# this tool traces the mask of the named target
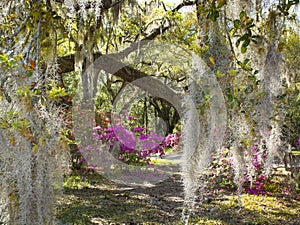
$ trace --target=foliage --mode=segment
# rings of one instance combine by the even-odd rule
[[[59,99],[68,95],[65,89],[64,89],[60,87],[53,87],[47,92],[48,98],[53,99]]]
[[[300,85],[300,69],[298,63],[300,59],[299,50],[300,52],[300,36],[293,31],[289,31],[287,35],[286,40],[283,44],[284,46],[282,50],[285,56],[288,71],[287,82],[289,86],[286,91],[288,104],[287,105],[287,109],[286,124],[288,125],[288,129],[287,133],[289,137],[289,141],[291,145],[295,147],[295,144],[300,133]]]
[[[257,44],[257,40],[255,40],[259,37],[257,35],[253,35],[253,28],[255,27],[254,20],[254,19],[249,17],[244,10],[241,13],[240,11],[239,19],[235,19],[233,22],[234,27],[233,28],[231,32],[232,32],[232,35],[234,35],[238,38],[236,41],[236,47],[239,47],[242,41],[241,50],[240,48],[241,53],[246,53],[247,49],[251,42]]]
[[[233,183],[234,177],[234,172],[232,166],[232,160],[229,156],[229,151],[230,150],[226,149],[225,150],[215,154],[214,159],[211,165],[208,170],[208,174],[209,180],[208,187],[214,190],[223,189],[234,189],[236,188],[234,182]]]

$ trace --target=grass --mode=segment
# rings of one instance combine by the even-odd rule
[[[291,222],[297,219],[300,204],[294,200],[287,201],[283,201],[277,197],[267,196],[260,196],[247,194],[243,194],[241,197],[242,203],[240,207],[236,196],[225,196],[226,201],[214,201],[209,204],[203,204],[202,207],[206,209],[209,213],[200,217],[199,216],[192,219],[191,224],[236,224],[259,225],[268,225],[285,224],[291,221]]]

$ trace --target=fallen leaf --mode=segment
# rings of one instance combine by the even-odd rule
[[[33,60],[29,60],[30,67],[33,69],[35,69],[36,66],[34,61]]]
[[[33,69],[31,67],[24,63],[23,66],[24,69],[28,71],[31,71]]]
[[[209,60],[214,66],[216,63],[213,57],[212,58],[210,55]]]

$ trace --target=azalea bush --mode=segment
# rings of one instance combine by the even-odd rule
[[[149,164],[151,155],[159,154],[160,156],[164,155],[164,137],[162,137],[153,132],[147,133],[143,127],[132,127],[131,129],[127,129],[123,124],[119,124],[112,126],[102,130],[100,126],[96,128],[99,133],[97,139],[102,141],[108,143],[110,151],[115,155],[117,155],[117,158],[127,164],[142,165]]]
[[[170,134],[164,137],[151,130],[145,128],[138,125],[134,116],[128,115],[124,121],[118,119],[116,124],[107,124],[106,123],[104,127],[99,124],[94,128],[93,136],[93,140],[96,142],[102,141],[102,142],[107,144],[109,151],[119,160],[127,164],[134,165],[151,165],[151,156],[161,156],[165,155],[165,150],[168,149],[168,150],[178,148],[180,137],[180,133],[176,134]],[[87,147],[84,147],[80,149],[79,148],[78,153],[84,153]],[[82,157],[79,163],[85,163],[86,159]]]
[[[252,159],[251,163],[245,166],[244,171],[244,179],[242,180],[243,184],[244,191],[250,194],[266,194],[270,192],[275,192],[279,189],[273,185],[271,181],[272,175],[265,172],[265,166],[267,155],[265,146],[254,145],[251,152],[249,153],[248,157]],[[208,183],[209,187],[215,190],[219,190],[223,189],[228,190],[234,190],[237,188],[234,180],[234,176],[235,172],[233,164],[234,160],[230,154],[230,150],[226,148],[222,151],[214,155],[214,159],[208,171]]]

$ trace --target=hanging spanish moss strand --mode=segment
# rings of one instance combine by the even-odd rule
[[[212,159],[212,155],[221,149],[226,121],[226,112],[224,100],[220,94],[221,90],[219,86],[208,69],[204,61],[195,56],[192,74],[189,89],[189,94],[185,98],[183,103],[186,109],[183,128],[183,152],[181,169],[182,167],[182,176],[184,187],[184,192],[185,196],[184,203],[185,207],[182,213],[182,218],[185,223],[188,224],[189,218],[194,209],[196,196],[196,191],[198,190],[200,201],[202,198],[203,185],[199,183],[203,180],[204,172],[210,164]],[[204,101],[205,96],[210,96],[209,104],[203,106],[201,115],[199,115],[198,108],[196,107],[197,103]]]
[[[262,136],[262,140],[265,144],[268,151],[265,168],[266,172],[270,173],[274,157],[278,154],[279,149],[282,144],[281,137],[282,133],[281,126],[280,122],[284,120],[285,111],[280,108],[280,104],[278,96],[282,95],[283,86],[282,84],[282,80],[284,76],[284,72],[282,66],[282,60],[281,53],[277,51],[277,47],[279,42],[279,38],[283,27],[284,21],[278,17],[275,12],[271,12],[267,24],[270,29],[270,33],[264,66],[262,70],[261,84],[262,92],[266,93],[265,97],[262,100],[257,110],[258,112],[258,125]]]

